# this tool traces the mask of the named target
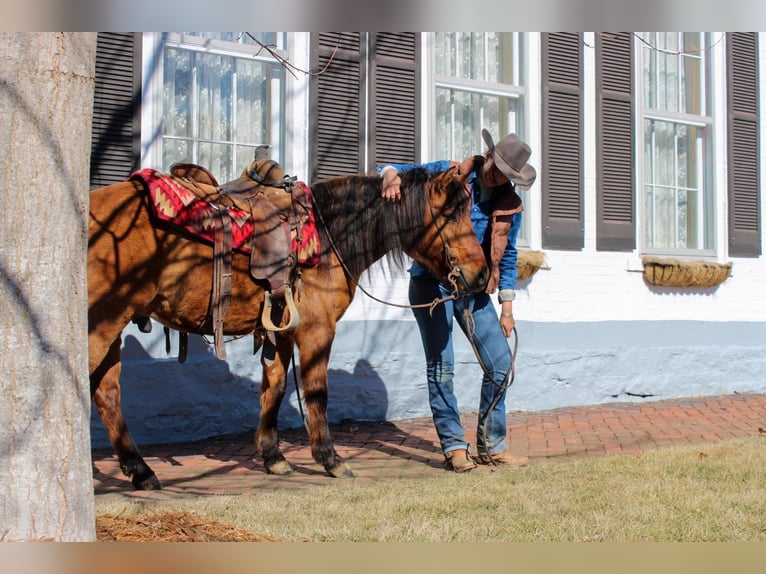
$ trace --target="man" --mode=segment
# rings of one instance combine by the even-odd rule
[[[536,180],[536,170],[527,163],[531,153],[529,146],[514,134],[509,134],[495,145],[488,130],[481,131],[488,148],[484,156],[473,156],[462,162],[436,161],[420,165],[392,164],[378,169],[383,181],[383,197],[394,202],[401,197],[399,172],[416,167],[424,167],[432,173],[442,172],[457,164],[460,174],[467,173],[473,202],[471,215],[474,231],[484,248],[491,276],[484,292],[464,295],[439,306],[431,313],[428,308],[413,308],[425,352],[430,405],[434,423],[445,459],[445,469],[466,473],[480,464],[522,466],[528,463],[528,458],[511,454],[506,441],[507,430],[504,400],[513,359],[507,340],[514,329],[513,305],[517,275],[517,240],[523,209],[521,198],[515,192],[516,186],[527,190]],[[454,357],[452,330],[454,319],[468,337],[483,368],[477,434],[478,459],[474,459],[466,442],[454,389]],[[442,284],[423,266],[415,262],[410,269],[409,297],[411,305],[419,305],[450,294],[450,289]],[[489,295],[499,288],[498,297],[502,312],[498,316]]]

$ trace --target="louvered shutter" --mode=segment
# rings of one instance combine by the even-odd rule
[[[728,211],[729,252],[730,256],[755,257],[761,255],[760,198],[760,155],[758,131],[759,118],[758,113],[758,42],[756,33],[727,33],[727,49],[728,163]]]
[[[542,174],[543,248],[578,250],[583,248],[583,136],[582,101],[582,38],[580,33],[545,33],[542,37],[542,80],[543,96],[542,113],[543,133]]]
[[[312,34],[312,70],[315,74],[311,80],[311,109],[309,121],[310,145],[310,163],[311,181],[338,175],[365,171],[364,160],[364,116],[363,112],[364,96],[364,34],[357,32]]]
[[[139,166],[140,158],[141,59],[140,34],[128,33],[99,33],[97,41],[96,68],[91,150],[90,180],[91,188],[99,187],[121,181]]]
[[[419,83],[418,79],[419,39],[417,33],[376,33],[372,35],[371,74],[372,95],[370,119],[372,127],[370,131],[370,157],[373,163],[367,166],[367,171],[372,172],[376,165],[391,163],[414,163],[418,157],[419,109]]]
[[[597,133],[597,250],[632,251],[635,247],[634,118],[633,46],[632,35],[628,33],[612,34],[598,34],[596,41]]]

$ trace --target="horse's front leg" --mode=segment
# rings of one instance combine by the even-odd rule
[[[308,415],[309,436],[312,455],[316,462],[322,465],[331,476],[339,478],[354,477],[353,472],[337,453],[332,442],[327,416],[328,392],[327,378],[331,344],[334,336],[334,331],[331,327],[314,324],[310,329],[299,328],[296,332],[296,339],[300,352],[300,363],[302,387]]]
[[[280,337],[277,349],[266,340],[262,353],[263,374],[260,395],[261,410],[259,424],[255,439],[257,449],[263,458],[267,472],[280,475],[286,475],[291,473],[293,469],[280,450],[278,442],[278,412],[285,394],[287,366],[291,358],[294,345],[292,338],[288,337]]]
[[[112,344],[102,362],[90,375],[90,381],[92,397],[109,437],[111,443],[118,458],[121,469],[126,476],[130,477],[134,487],[139,490],[153,490],[160,489],[161,485],[155,474],[141,456],[131,436],[123,417],[121,406],[121,396],[119,379],[121,368],[121,337],[118,337]]]

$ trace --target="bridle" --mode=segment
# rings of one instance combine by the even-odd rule
[[[463,286],[467,286],[467,282],[460,267],[456,263],[456,257],[452,254],[449,243],[443,232],[443,226],[439,226],[437,222],[437,215],[435,211],[429,195],[428,200],[428,206],[431,214],[431,218],[436,228],[443,245],[447,264],[450,269],[447,275],[447,279],[452,288],[452,294],[448,297],[441,300],[435,300],[441,302],[444,300],[456,299],[459,294],[458,280],[462,281]],[[435,306],[435,302],[425,305],[430,306],[432,311]]]

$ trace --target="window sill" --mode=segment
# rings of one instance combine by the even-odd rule
[[[732,262],[722,264],[713,262],[697,260],[685,260],[648,256],[642,258],[644,280],[651,285],[666,287],[693,287],[710,288],[718,286],[731,276]]]

